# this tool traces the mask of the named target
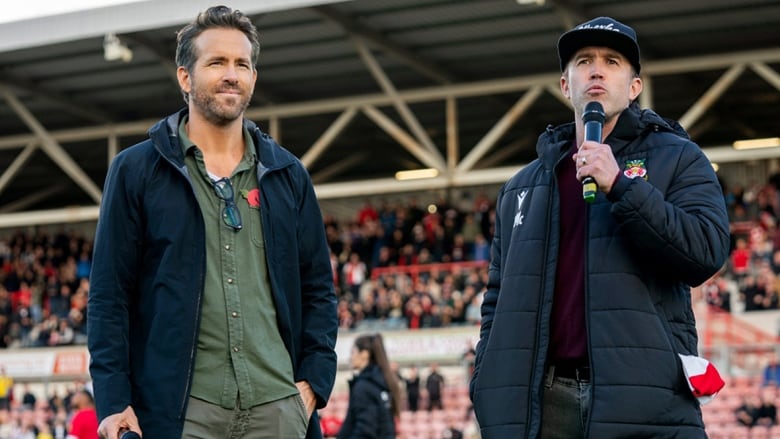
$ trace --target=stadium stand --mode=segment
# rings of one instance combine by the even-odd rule
[[[459,209],[442,200],[422,208],[413,202],[394,204],[382,200],[375,209],[369,201],[350,218],[337,219],[327,215],[324,223],[331,248],[342,335],[365,331],[416,332],[422,333],[439,328],[478,327],[481,294],[487,277],[487,246],[492,234],[493,205],[481,197],[471,209]],[[766,383],[761,374],[777,353],[777,332],[750,323],[763,313],[777,310],[780,294],[780,234],[775,234],[779,196],[771,183],[743,192],[725,194],[732,217],[733,256],[720,273],[693,291],[692,299],[699,324],[702,352],[722,368],[728,384],[713,402],[701,408],[708,432],[712,438],[780,437],[780,427],[773,425],[747,427],[739,424],[735,413],[748,397],[772,390],[772,404],[780,404],[775,382]],[[92,243],[90,234],[62,229],[56,231],[24,230],[6,231],[0,240],[0,346],[10,351],[83,345]],[[442,410],[428,411],[425,389],[421,384],[420,411],[405,409],[398,420],[399,439],[438,438],[448,436],[451,428],[476,438],[476,428],[467,391],[469,364],[460,354],[444,364],[445,384]],[[55,430],[71,416],[67,400],[85,382],[71,381],[48,387],[46,395],[32,383],[37,392],[37,403],[23,404],[25,379],[14,384],[9,410],[0,410],[0,437],[13,437],[10,432],[38,428],[44,424]],[[330,402],[321,412],[324,430],[335,434],[347,409],[349,371],[343,370]],[[422,384],[427,374],[427,364],[407,361],[400,364],[399,375],[405,375],[409,367],[419,365]],[[728,358],[719,357],[727,348]]]

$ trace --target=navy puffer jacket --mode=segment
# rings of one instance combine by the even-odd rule
[[[589,438],[705,438],[699,404],[688,389],[678,354],[697,355],[697,338],[689,288],[702,283],[722,267],[729,249],[729,227],[723,194],[709,160],[678,125],[666,121],[653,112],[632,107],[623,112],[608,139],[619,165],[626,168],[608,196],[600,192],[587,213],[585,258],[586,322],[592,384],[592,409],[587,428]],[[539,158],[513,176],[499,192],[488,287],[482,307],[483,319],[470,391],[484,439],[539,438],[542,412],[542,395],[559,241],[559,200],[555,168],[566,156],[575,135],[573,123],[544,131],[537,144]]]
[[[338,435],[338,439],[395,439],[394,419],[392,409],[392,398],[385,379],[379,367],[372,363],[364,369],[350,381],[350,394],[347,414]]]

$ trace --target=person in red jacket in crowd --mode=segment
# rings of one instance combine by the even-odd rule
[[[68,429],[69,433],[68,438],[79,439],[99,439],[98,432],[98,420],[93,397],[91,393],[85,389],[81,389],[74,394],[71,400],[71,404],[74,411],[74,414]]]
[[[743,238],[738,238],[735,243],[735,249],[731,252],[730,257],[731,268],[733,273],[738,280],[740,280],[749,274],[751,255],[751,250],[749,249],[747,241]]]

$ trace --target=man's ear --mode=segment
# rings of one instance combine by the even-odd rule
[[[190,75],[187,69],[180,65],[177,69],[177,79],[180,87],[182,91],[189,94],[191,91],[191,84]]]
[[[630,86],[630,101],[634,101],[639,95],[643,89],[643,83],[640,77],[633,77]]]
[[[561,77],[560,80],[560,85],[561,91],[564,97],[569,98],[570,98],[570,91],[568,81],[566,76],[566,72],[564,72]]]

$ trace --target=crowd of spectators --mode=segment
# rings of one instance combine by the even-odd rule
[[[0,347],[43,347],[85,343],[87,297],[89,292],[89,274],[91,263],[92,243],[87,237],[63,231],[52,235],[45,233],[30,234],[17,231],[6,240],[0,241]]]
[[[352,218],[338,219],[326,213],[324,218],[337,294],[340,327],[344,330],[412,329],[479,324],[482,292],[487,284],[487,267],[495,217],[494,204],[486,194],[479,194],[468,207],[455,206],[444,199],[422,207],[412,198],[394,203],[383,200],[376,206],[368,199]],[[63,229],[55,233],[18,231],[0,238],[0,347],[43,347],[86,343],[87,302],[92,251],[90,235]],[[767,184],[744,190],[737,187],[725,192],[732,228],[732,250],[729,260],[720,274],[707,281],[698,291],[702,294],[693,300],[704,300],[729,312],[735,304],[746,311],[780,308],[780,193],[777,188],[780,178],[772,178]],[[31,403],[17,402],[12,410],[0,410],[0,426],[12,425],[19,429],[39,429],[36,425],[45,421],[55,438],[67,429],[67,421],[73,414],[70,405],[71,393]]]
[[[368,199],[352,219],[341,222],[326,214],[325,223],[339,303],[338,308],[340,327],[344,329],[411,329],[478,324],[480,319],[481,293],[487,283],[487,263],[489,259],[489,243],[492,237],[495,217],[494,206],[485,194],[476,197],[472,206],[461,210],[444,199],[421,208],[414,198],[402,203],[394,204],[384,201],[377,207]]]
[[[480,318],[481,293],[487,283],[487,268],[495,216],[494,204],[490,196],[480,192],[465,206],[457,206],[444,199],[421,207],[414,197],[394,202],[365,200],[352,218],[338,219],[326,213],[324,219],[338,297],[339,322],[342,329],[412,329],[458,325],[477,325]],[[0,347],[38,347],[85,343],[86,307],[92,251],[91,236],[63,230],[54,233],[17,231],[0,240]],[[780,197],[777,187],[780,177],[771,177],[767,183],[746,189],[735,187],[725,192],[732,228],[732,253],[723,271],[700,288],[702,300],[730,312],[735,303],[747,311],[780,308],[780,233],[776,233],[780,211]]]
[[[487,196],[479,195],[470,209],[457,209],[444,200],[421,208],[414,199],[396,204],[385,202],[375,208],[368,200],[356,213],[355,218],[340,221],[326,214],[325,221],[337,293],[340,324],[343,329],[353,329],[369,325],[377,329],[409,328],[413,329],[479,323],[480,293],[485,286],[494,215],[493,207]],[[0,240],[0,347],[45,347],[86,343],[87,302],[92,251],[91,237],[64,229],[55,233],[18,231]],[[431,267],[426,271],[407,272],[403,269],[416,266]]]
[[[0,438],[5,439],[97,439],[97,419],[90,387],[82,382],[74,382],[66,388],[52,392],[46,397],[37,396],[27,385],[20,386],[15,398],[11,399],[6,406],[0,407]]]
[[[709,304],[731,313],[736,306],[741,311],[780,310],[780,225],[778,221],[780,217],[780,174],[771,177],[766,184],[756,185],[747,189],[738,186],[726,191],[726,200],[729,211],[731,230],[731,251],[729,259],[721,273],[707,281],[701,288],[703,297]]]

